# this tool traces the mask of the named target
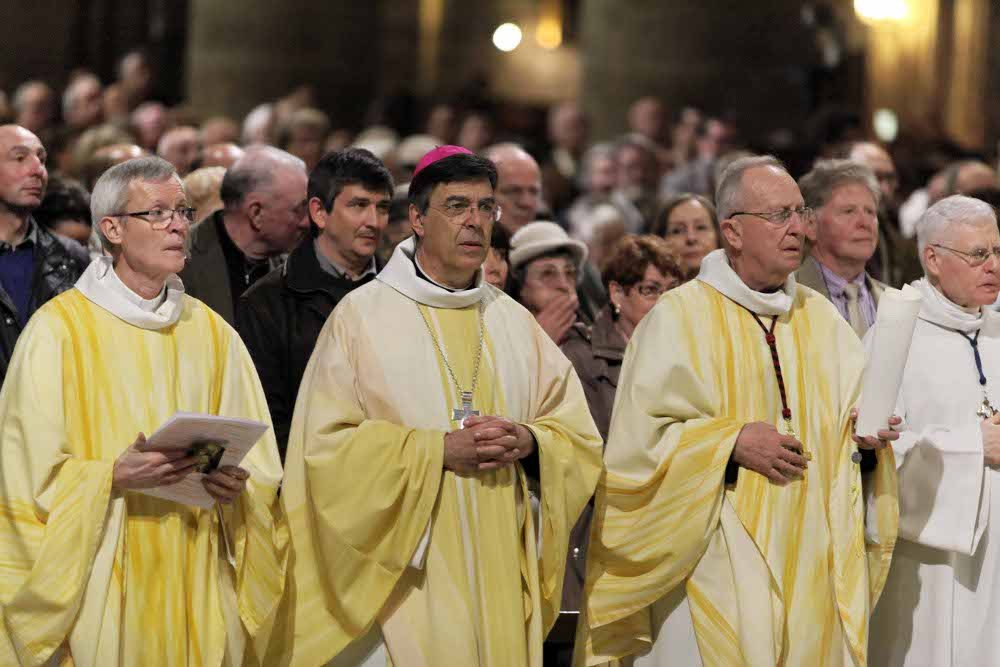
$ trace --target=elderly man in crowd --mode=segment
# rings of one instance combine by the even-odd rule
[[[629,135],[619,141],[616,148],[615,160],[618,168],[616,187],[611,199],[612,203],[623,212],[627,233],[642,233],[651,227],[659,207],[658,191],[659,167],[654,147],[644,138]]]
[[[89,260],[86,250],[76,242],[53,234],[33,220],[31,213],[41,205],[47,187],[46,151],[38,137],[24,127],[4,124],[0,129],[0,382],[5,375],[18,338],[32,314],[53,297],[71,288],[86,267]]]
[[[542,641],[558,613],[569,531],[590,495],[600,470],[600,443],[573,368],[524,309],[484,281],[481,269],[498,212],[494,196],[495,170],[490,162],[454,145],[435,149],[418,163],[410,189],[410,219],[416,236],[400,244],[377,279],[346,296],[328,319],[303,379],[290,435],[282,499],[289,519],[295,555],[289,601],[295,605],[289,617],[294,637],[284,646],[285,660],[303,665],[357,665],[542,666]],[[538,514],[532,512],[527,481],[540,490]]]
[[[924,295],[896,408],[906,421],[894,449],[898,464],[900,511],[899,536],[885,590],[875,612],[870,635],[871,664],[889,667],[927,665],[943,667],[997,664],[1000,640],[991,616],[999,598],[998,560],[1000,493],[992,491],[994,480],[1000,481],[1000,315],[990,307],[1000,292],[1000,233],[994,211],[987,203],[964,196],[951,196],[933,205],[917,223],[917,237],[926,277],[913,284]]]
[[[48,84],[42,81],[33,80],[24,83],[16,89],[12,100],[12,104],[15,114],[15,123],[37,135],[51,129],[56,117],[56,97],[54,92]]]
[[[587,145],[588,124],[586,116],[578,103],[573,100],[552,106],[548,116],[548,137],[551,144],[551,149],[543,161],[542,170],[543,189],[555,214],[560,215],[575,199],[579,194],[580,174],[580,162]]]
[[[241,298],[236,314],[237,327],[253,358],[268,401],[280,452],[284,456],[298,389],[318,336],[332,310],[348,293],[374,279],[379,269],[375,256],[381,236],[387,224],[394,185],[388,169],[368,151],[356,149],[325,155],[309,176],[308,201],[309,217],[319,231],[315,238],[309,237],[293,251],[284,265],[253,285]]]
[[[150,449],[144,438],[179,410],[268,422],[266,404],[251,361],[237,334],[206,306],[187,296],[175,274],[185,263],[184,241],[192,216],[179,178],[170,163],[148,156],[111,168],[95,185],[91,206],[110,256],[94,261],[73,288],[48,303],[33,316],[15,353],[0,399],[0,626],[0,665],[218,666],[242,664],[256,638],[260,652],[282,590],[286,555],[285,528],[275,523],[281,468],[273,436],[267,432],[238,467],[224,466],[200,478],[205,491],[221,505],[208,510],[146,495],[141,490],[173,484],[189,476],[198,460],[182,451]]]
[[[103,90],[100,80],[94,75],[90,73],[85,73],[73,79],[67,86],[63,94],[62,100],[63,120],[72,131],[81,132],[86,129],[101,124],[103,113],[102,103],[103,97]]]
[[[254,146],[225,173],[221,188],[223,208],[193,227],[190,236],[190,261],[180,274],[190,295],[200,299],[230,323],[234,323],[237,302],[241,294],[280,263],[280,256],[291,251],[307,232],[309,224],[306,195],[308,178],[303,161],[274,147]]]
[[[499,224],[512,236],[521,228],[537,219],[538,214],[542,207],[542,186],[541,171],[535,159],[516,143],[502,143],[490,147],[484,155],[496,165],[498,178],[496,196],[501,211]]]
[[[896,527],[895,468],[891,452],[874,438],[852,440],[851,414],[858,395],[865,354],[855,333],[827,300],[797,285],[792,274],[799,264],[811,217],[794,180],[774,157],[751,157],[734,161],[723,174],[717,193],[723,248],[705,256],[697,279],[667,293],[637,327],[625,356],[605,454],[607,472],[598,488],[588,570],[587,629],[581,645],[589,665],[622,658],[638,666],[721,664],[865,665],[869,614],[889,565]],[[866,546],[865,509],[858,446],[878,449],[871,487],[870,530],[879,542]],[[899,435],[886,429],[878,437],[892,439]]]
[[[157,155],[173,164],[182,178],[188,174],[199,160],[202,148],[197,128],[190,126],[179,126],[166,131],[159,140],[157,144]]]
[[[806,204],[815,211],[814,240],[810,253],[795,276],[799,283],[815,290],[831,301],[860,337],[874,324],[878,301],[885,285],[871,277],[865,267],[875,251],[878,240],[878,204],[880,191],[873,172],[864,165],[846,160],[824,160],[816,163],[811,171],[799,179],[799,186]]]
[[[904,235],[900,228],[897,195],[899,181],[895,165],[889,153],[880,144],[864,141],[850,144],[845,157],[870,168],[878,181],[881,195],[878,199],[879,239],[877,251],[868,263],[868,271],[874,277],[893,287],[898,287],[920,277],[921,273],[915,243]]]
[[[590,240],[594,229],[593,218],[594,210],[608,204],[617,183],[617,166],[614,147],[610,142],[592,145],[582,157],[579,176],[582,193],[572,204],[564,214],[565,226],[573,237],[586,243]]]

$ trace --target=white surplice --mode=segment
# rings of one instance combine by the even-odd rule
[[[999,472],[985,466],[980,419],[976,413],[984,397],[969,337],[979,330],[978,343],[991,403],[997,407],[1000,396],[1000,313],[962,310],[923,279],[913,284],[925,295],[905,370],[897,411],[905,419],[899,440],[894,444],[898,473],[900,517],[899,535],[888,579],[873,618],[870,639],[871,665],[942,666],[1000,665],[1000,635],[997,624],[1000,601],[1000,534],[991,519],[1000,509],[990,488]]]

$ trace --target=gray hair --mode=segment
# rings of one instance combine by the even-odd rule
[[[297,167],[305,172],[305,164],[302,160],[283,150],[270,146],[250,146],[245,152],[226,172],[220,187],[220,197],[226,210],[233,210],[240,206],[247,194],[268,187],[274,180],[276,169],[285,166]]]
[[[70,113],[75,105],[81,93],[81,90],[84,85],[90,83],[96,83],[100,89],[101,83],[97,76],[89,73],[77,77],[72,80],[65,90],[62,97],[62,111],[64,116]]]
[[[774,167],[788,174],[787,169],[783,163],[775,157],[770,155],[765,155],[739,158],[733,161],[722,173],[716,191],[715,197],[719,220],[729,219],[740,207],[739,200],[743,175],[749,170],[760,167]]]
[[[960,224],[976,227],[997,226],[997,218],[994,209],[984,201],[963,195],[952,195],[941,200],[930,207],[916,223],[916,230],[919,258],[926,273],[924,262],[924,251],[927,245],[941,241],[952,225]]]
[[[616,152],[614,144],[608,142],[598,143],[593,145],[585,151],[581,159],[578,180],[578,185],[582,190],[586,190],[590,180],[594,162],[600,159],[609,159],[614,160],[616,157]]]
[[[157,156],[147,156],[128,160],[112,167],[103,173],[94,185],[90,200],[91,216],[99,237],[104,248],[110,250],[112,246],[101,229],[99,224],[102,219],[124,212],[128,204],[131,184],[136,181],[160,183],[175,177],[183,189],[183,184],[173,165],[169,162]]]
[[[828,202],[833,191],[842,185],[853,184],[863,185],[868,190],[877,206],[879,201],[880,191],[873,169],[859,162],[843,159],[828,159],[815,162],[811,171],[800,178],[798,184],[806,206],[815,209],[821,208]]]

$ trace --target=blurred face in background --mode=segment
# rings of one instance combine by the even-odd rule
[[[681,267],[687,277],[695,275],[700,268],[701,262],[705,255],[719,247],[719,238],[709,212],[697,199],[690,199],[679,204],[671,210],[666,224],[665,239],[680,260]]]

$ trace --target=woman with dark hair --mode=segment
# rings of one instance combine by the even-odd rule
[[[482,265],[485,281],[497,288],[506,292],[508,288],[509,266],[508,256],[510,249],[510,236],[500,224],[495,224],[492,229],[490,246],[486,259]]]
[[[687,193],[675,196],[664,203],[655,219],[650,232],[665,239],[679,259],[685,280],[693,278],[699,271],[702,258],[711,251],[719,248],[719,224],[715,207],[707,198],[700,195]]]
[[[602,279],[610,298],[608,306],[601,310],[592,328],[576,323],[560,348],[572,363],[583,386],[588,405],[602,438],[606,441],[616,389],[626,346],[635,328],[664,292],[680,284],[684,278],[680,266],[665,240],[654,235],[630,236],[623,237],[614,247],[605,261]],[[572,612],[581,609],[585,567],[585,561],[592,506],[588,504],[572,531],[563,591],[562,612]],[[563,637],[573,637],[570,627],[577,615],[564,613],[548,639],[553,644]]]

